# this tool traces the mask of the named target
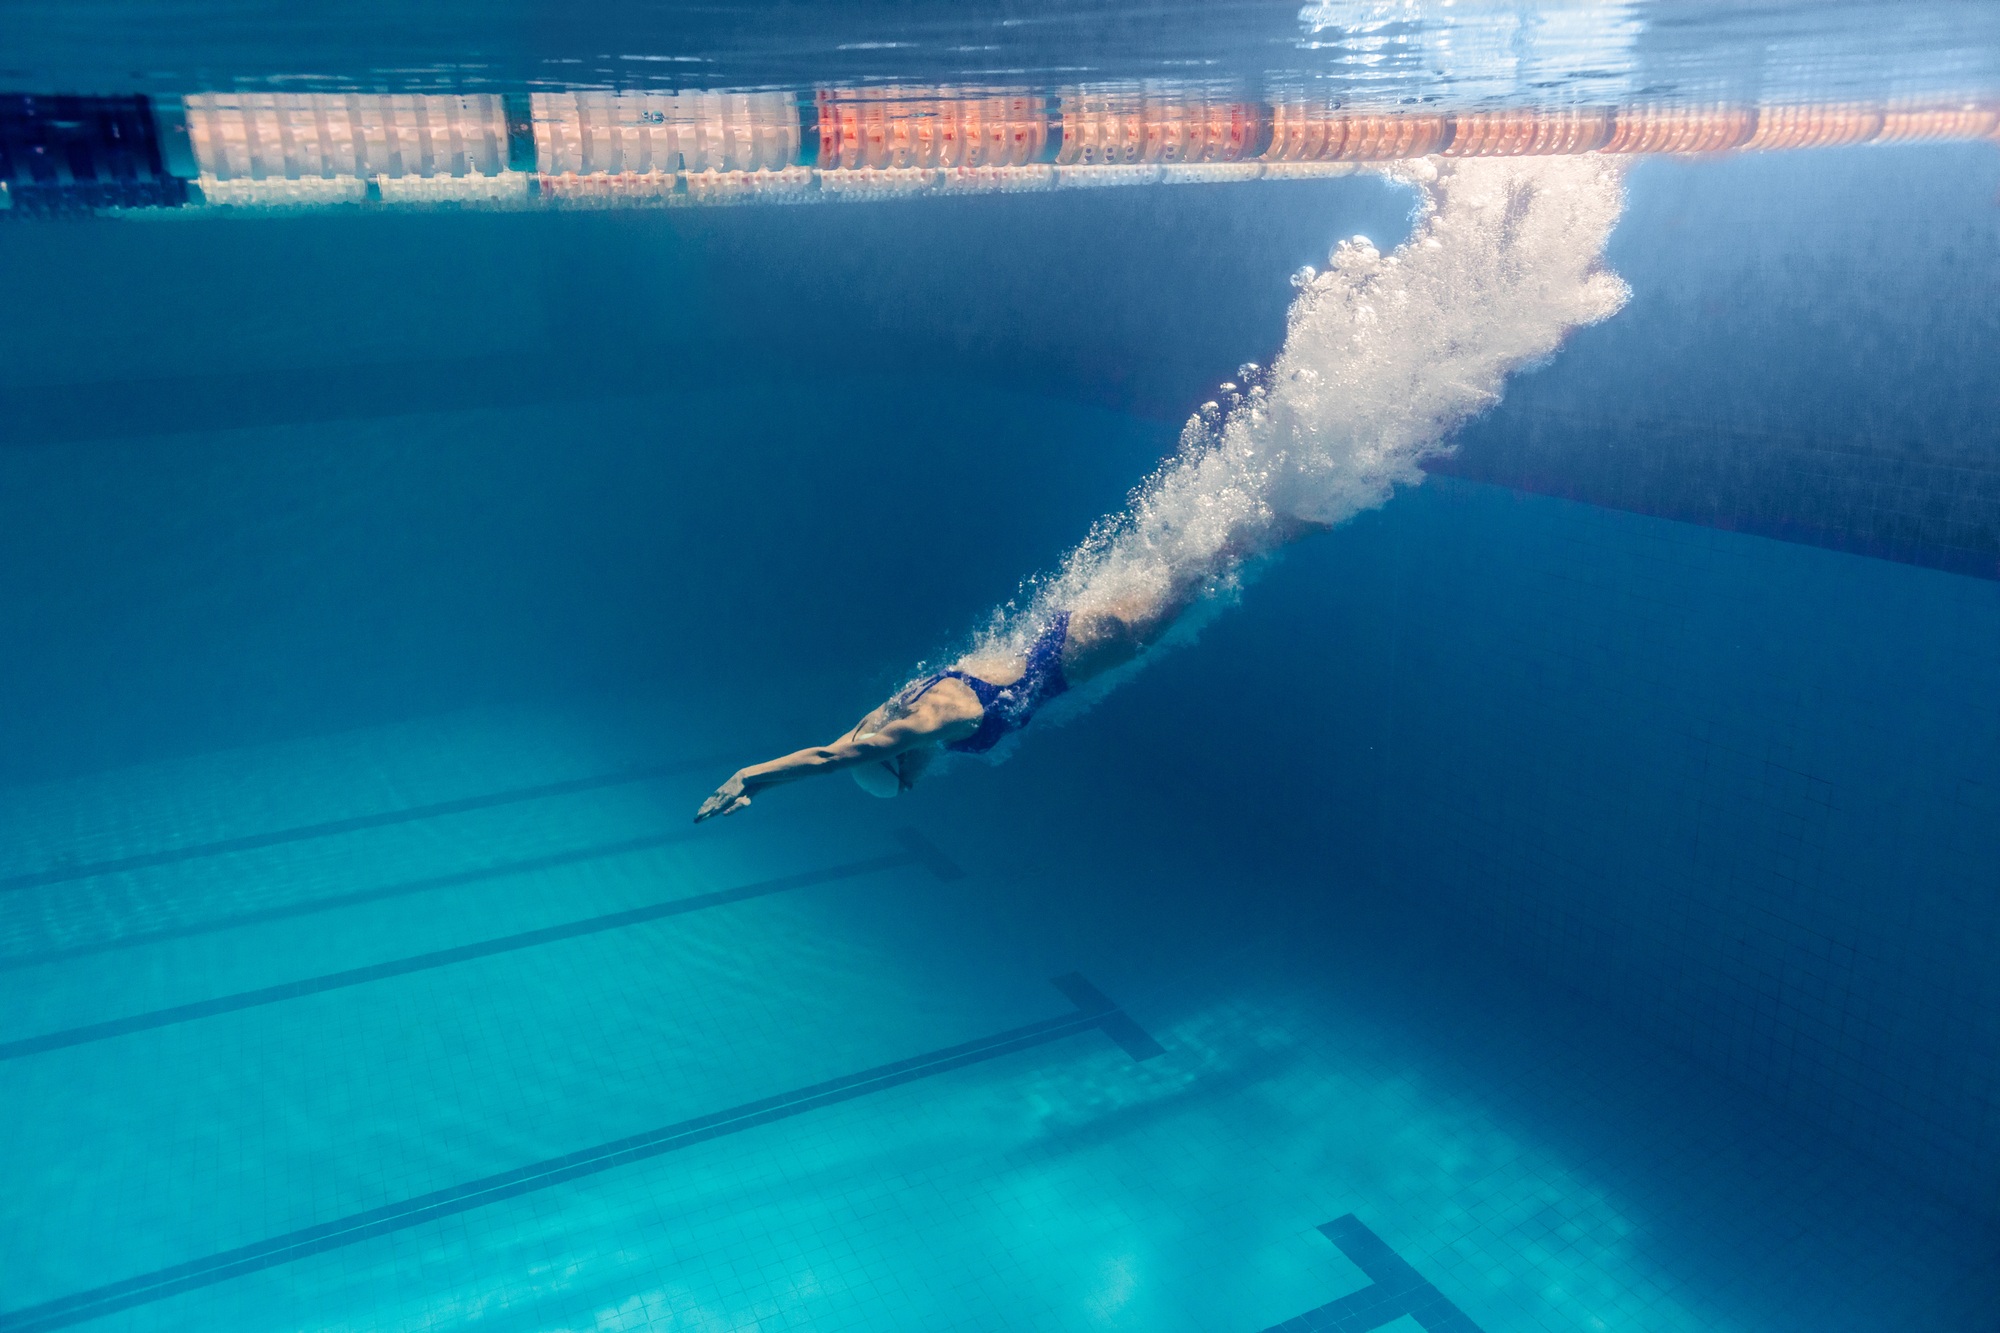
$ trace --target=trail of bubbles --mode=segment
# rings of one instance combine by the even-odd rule
[[[1387,501],[1396,487],[1421,481],[1420,460],[1444,450],[1457,426],[1498,402],[1508,374],[1549,357],[1572,330],[1614,315],[1629,295],[1626,285],[1603,265],[1603,249],[1623,206],[1622,166],[1611,158],[1548,157],[1511,159],[1417,160],[1385,169],[1419,193],[1416,223],[1409,239],[1385,257],[1362,237],[1338,245],[1325,272],[1301,271],[1282,352],[1267,373],[1245,366],[1245,382],[1189,420],[1177,453],[1134,492],[1125,511],[1101,520],[1055,573],[1030,586],[1023,600],[998,611],[973,653],[1020,652],[1056,608],[1086,611],[1137,600],[1210,598],[1236,588],[1244,566],[1314,527],[1335,525]]]

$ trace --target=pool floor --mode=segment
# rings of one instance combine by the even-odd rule
[[[471,712],[0,792],[0,1098],[11,1130],[0,1144],[0,1246],[10,1258],[0,1329],[1024,1329],[1881,1330],[1979,1327],[2000,1304],[1993,1230],[1570,1000],[1300,883],[1231,874],[1211,832],[1120,825],[1095,842],[1027,836],[1040,795],[1002,769],[967,773],[903,803],[872,802],[838,783],[768,796],[746,817],[693,828],[687,815],[709,785],[769,742],[655,706],[619,713]]]

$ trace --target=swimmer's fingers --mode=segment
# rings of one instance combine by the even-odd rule
[[[729,815],[750,804],[750,798],[733,782],[719,789],[702,803],[693,820],[698,823],[718,815]]]

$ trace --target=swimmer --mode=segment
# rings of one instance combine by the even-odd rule
[[[1251,554],[1330,528],[1326,523],[1286,517],[1269,520],[1258,540],[1245,533],[1232,537],[1218,554],[1215,569],[1177,577],[1163,595],[1110,600],[1095,610],[1055,611],[1023,656],[971,657],[914,682],[869,713],[842,739],[739,770],[700,806],[694,822],[742,811],[762,789],[809,777],[847,770],[864,790],[886,799],[909,790],[941,752],[985,753],[1011,732],[1021,730],[1047,701],[1131,661],[1166,633],[1216,572],[1234,567]]]
[[[1072,688],[1130,661],[1166,631],[1192,598],[1195,587],[1185,586],[1158,600],[1135,598],[1094,611],[1055,611],[1023,656],[973,656],[912,683],[865,716],[846,736],[827,745],[809,748],[739,770],[701,805],[694,822],[744,810],[762,789],[810,777],[846,770],[869,793],[890,798],[911,787],[940,752],[985,753],[1009,733],[1022,729],[1045,703]]]

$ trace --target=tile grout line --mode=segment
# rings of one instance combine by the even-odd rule
[[[689,841],[700,834],[680,831],[635,837],[621,841],[484,866],[234,914],[183,925],[133,933],[91,943],[0,957],[0,973],[221,931],[300,917],[419,893],[612,858]]]
[[[0,876],[0,894],[250,850],[400,824],[645,781],[694,771],[723,762],[711,756],[676,762],[414,806],[133,855]]]
[[[0,1061],[7,1061],[288,1000],[619,929],[738,902],[924,862],[918,854],[907,851],[654,904],[295,981],[0,1043]]]
[[[1079,976],[1072,974],[1056,982],[1066,995],[1095,997],[1066,1014],[669,1125],[138,1276],[0,1314],[0,1333],[37,1333],[77,1323],[459,1213],[864,1096],[1043,1045],[1094,1029],[1108,1033],[1115,1022],[1138,1026]],[[1161,1049],[1141,1032],[1155,1054]]]

